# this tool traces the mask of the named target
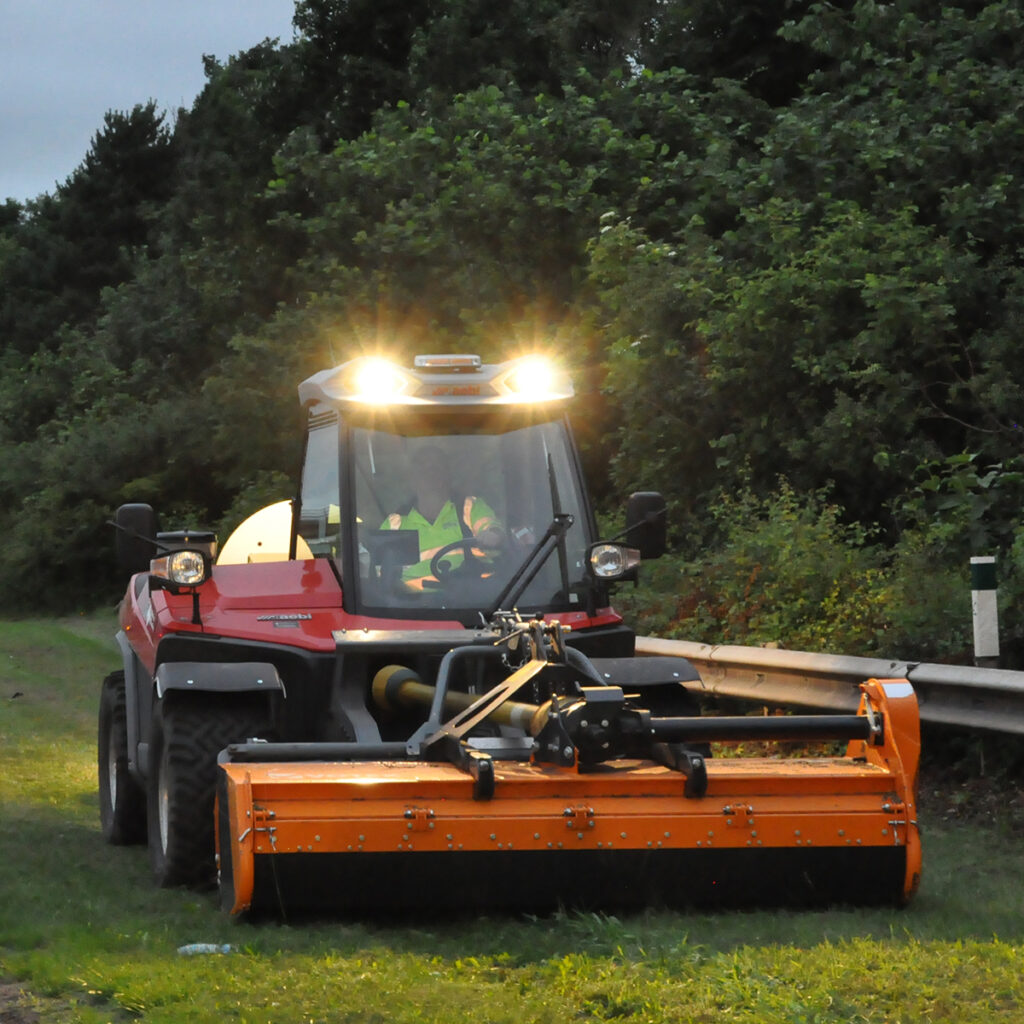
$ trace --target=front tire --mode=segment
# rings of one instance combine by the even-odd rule
[[[118,671],[107,676],[102,685],[100,700],[97,743],[100,816],[102,835],[107,842],[114,845],[129,845],[143,842],[146,838],[146,800],[143,787],[129,772],[128,758],[127,718],[124,672]]]
[[[265,703],[246,694],[170,694],[156,704],[151,738],[148,795],[148,825],[151,866],[155,882],[163,888],[182,885],[204,889],[215,882],[214,805],[218,753],[230,744],[266,734]]]

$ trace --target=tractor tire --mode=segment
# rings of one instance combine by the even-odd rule
[[[255,737],[267,738],[267,716],[264,700],[244,694],[170,694],[156,704],[151,737],[148,788],[148,832],[150,859],[154,880],[159,887],[189,886],[195,888],[210,888],[215,882],[214,802],[217,773],[217,754],[229,744]]]
[[[123,670],[108,675],[103,682],[100,699],[97,743],[100,817],[102,834],[107,842],[114,845],[128,845],[142,843],[146,838],[146,801],[144,788],[129,772],[125,682]]]

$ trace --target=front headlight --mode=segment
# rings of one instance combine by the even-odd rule
[[[198,550],[182,549],[152,561],[150,571],[154,575],[167,580],[177,586],[193,587],[202,584],[210,575],[210,561],[204,553]]]
[[[592,547],[590,553],[590,566],[595,577],[604,580],[612,580],[621,578],[640,563],[640,552],[636,549],[626,547],[622,545],[609,543],[600,543]]]

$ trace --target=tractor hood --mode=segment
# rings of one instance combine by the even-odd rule
[[[219,565],[215,567],[211,586],[217,610],[223,612],[258,609],[285,611],[339,608],[341,604],[341,587],[329,565],[322,560],[308,559],[299,561],[286,561],[233,565]]]

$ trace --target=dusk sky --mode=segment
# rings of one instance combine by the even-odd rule
[[[126,110],[152,99],[172,116],[179,107],[189,107],[204,83],[202,56],[209,53],[222,60],[269,37],[291,41],[294,0],[0,0],[0,202],[9,196],[21,201],[55,189],[82,161],[107,110]]]

